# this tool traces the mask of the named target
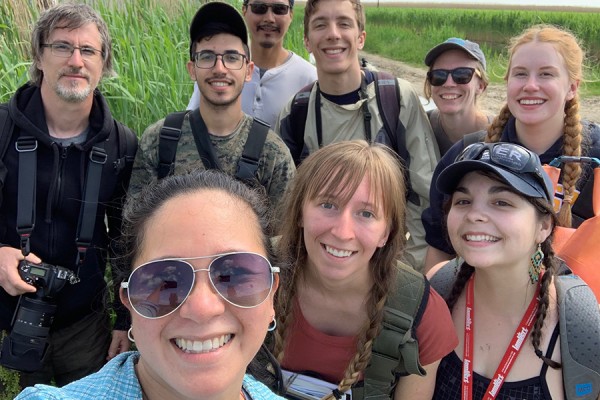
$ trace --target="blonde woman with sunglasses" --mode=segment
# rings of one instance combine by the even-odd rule
[[[424,93],[427,100],[433,100],[436,108],[427,112],[442,156],[456,142],[466,134],[482,130],[486,128],[492,120],[477,104],[478,98],[483,95],[489,83],[489,79],[486,72],[486,60],[483,52],[477,43],[459,38],[450,38],[430,49],[425,58],[425,63],[429,68],[424,85]]]
[[[132,325],[128,335],[139,351],[124,353],[114,358],[99,372],[61,388],[40,385],[28,388],[16,398],[21,399],[178,399],[281,399],[246,372],[262,344],[267,332],[275,327],[273,297],[278,285],[278,269],[271,266],[265,233],[268,219],[264,197],[228,176],[214,170],[166,178],[142,191],[143,195],[128,202],[125,209],[122,248],[124,256],[122,265],[129,267],[121,284],[120,299],[131,313]]]

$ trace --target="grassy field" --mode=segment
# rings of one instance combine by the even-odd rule
[[[105,80],[99,88],[108,99],[114,116],[141,134],[145,127],[172,111],[185,109],[194,86],[185,69],[188,49],[188,27],[200,1],[139,0],[135,1],[101,0],[89,1],[98,9],[108,24],[113,38],[116,77]],[[587,74],[589,82],[584,87],[584,95],[600,96],[600,22],[597,14],[536,11],[401,8],[389,7],[383,8],[367,7],[367,39],[365,51],[423,67],[423,57],[432,46],[452,36],[464,37],[479,42],[486,53],[493,81],[500,81],[506,67],[505,47],[508,39],[529,25],[542,22],[551,23],[570,28],[580,38],[589,52]],[[0,102],[6,102],[19,86],[28,81],[30,29],[39,14],[40,5],[32,0],[1,0],[0,5]],[[297,5],[292,26],[286,40],[286,47],[306,57],[302,29],[303,9]],[[12,399],[16,393],[15,376],[0,370],[0,380],[4,380],[6,385],[14,385],[1,398]],[[241,1],[233,1],[235,5],[241,8]]]
[[[506,48],[509,39],[527,27],[537,23],[548,23],[569,29],[578,37],[588,54],[586,73],[588,82],[583,87],[584,95],[600,95],[600,68],[598,64],[600,57],[600,18],[597,13],[558,12],[544,11],[448,9],[437,8],[433,9],[401,8],[389,7],[385,8],[367,7],[367,39],[364,51],[384,55],[389,58],[398,59],[411,64],[423,66],[423,57],[430,48],[449,37],[456,36],[478,42],[482,47],[488,61],[488,69],[493,81],[501,81],[507,66]]]
[[[184,109],[192,92],[193,85],[186,72],[189,21],[200,1],[173,2],[166,0],[147,0],[120,2],[113,0],[87,0],[99,10],[109,25],[114,44],[115,68],[118,76],[104,81],[100,88],[108,99],[115,116],[140,134],[149,125],[172,111]],[[479,42],[482,46],[488,59],[489,71],[493,81],[501,81],[506,67],[506,43],[509,38],[531,24],[543,22],[556,24],[571,29],[582,41],[589,54],[587,73],[588,82],[583,87],[583,95],[600,95],[600,18],[594,13],[534,11],[448,9],[430,8],[366,7],[368,33],[365,51],[423,67],[423,57],[432,46],[452,36],[464,37]],[[39,13],[39,5],[29,0],[6,0],[0,3],[0,102],[6,102],[17,88],[27,81],[29,32]],[[294,22],[286,39],[286,46],[303,56],[307,56],[303,43],[302,21],[304,8],[296,6]],[[241,9],[241,1],[232,2]]]

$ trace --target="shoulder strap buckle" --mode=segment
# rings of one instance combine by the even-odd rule
[[[20,153],[29,152],[33,152],[37,150],[37,141],[34,137],[28,136],[26,137],[19,137],[16,142],[15,145],[16,150]]]
[[[96,147],[94,146],[91,150],[89,156],[89,160],[94,163],[101,164],[105,164],[107,160],[108,157],[106,151],[102,148]]]

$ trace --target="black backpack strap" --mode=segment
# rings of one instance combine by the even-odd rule
[[[37,140],[31,136],[22,136],[17,139],[15,146],[19,156],[18,176],[18,185],[17,198],[18,202],[17,209],[17,219],[16,230],[20,237],[21,249],[24,256],[27,256],[30,252],[30,237],[35,225],[36,184],[37,170]]]
[[[83,197],[83,201],[80,213],[76,235],[76,244],[78,252],[76,263],[77,268],[75,276],[78,276],[79,269],[84,262],[87,251],[92,244],[97,212],[103,169],[107,159],[107,154],[105,148],[105,140],[93,146],[89,153],[89,159],[87,172],[84,185]]]
[[[563,275],[555,277],[559,310],[559,323],[561,350],[561,358],[564,388],[567,400],[596,400],[600,393],[600,311],[598,307],[598,302],[589,286],[580,278],[575,275]]]
[[[243,151],[242,155],[238,162],[235,177],[243,181],[252,181],[256,179],[256,174],[259,166],[259,162],[270,126],[265,122],[257,118],[254,118]]]
[[[308,154],[308,152],[304,145],[304,135],[308,110],[310,94],[316,82],[314,82],[304,87],[293,97],[289,117],[289,125],[290,133],[289,138],[285,137],[283,138],[290,151],[296,165],[297,167]]]
[[[217,160],[212,143],[209,136],[208,130],[198,110],[196,110],[190,113],[190,122],[196,146],[200,157],[206,169],[212,169],[221,170]]]
[[[10,117],[7,104],[0,104],[0,160],[3,159],[7,149],[13,132],[14,124]]]
[[[381,332],[373,342],[371,360],[364,373],[364,386],[352,389],[353,398],[360,399],[389,399],[397,375],[404,376],[412,374],[425,375],[425,371],[419,362],[419,349],[416,337],[416,329],[426,308],[429,297],[429,284],[423,275],[405,264],[398,263],[398,270],[397,285],[390,294],[385,305]]]
[[[168,114],[160,131],[159,137],[158,154],[158,164],[157,171],[158,179],[161,179],[173,173],[177,149],[178,142],[181,136],[181,130],[184,119],[188,112],[186,111]]]

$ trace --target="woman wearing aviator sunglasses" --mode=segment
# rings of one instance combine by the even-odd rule
[[[135,342],[138,352],[123,353],[112,360],[99,372],[59,389],[46,386],[31,387],[21,394],[22,398],[107,399],[281,399],[246,372],[259,350],[268,331],[275,326],[273,297],[278,285],[278,269],[270,265],[266,234],[268,215],[263,196],[220,172],[204,171],[185,175],[169,177],[145,189],[142,195],[127,203],[124,213],[124,227],[122,243],[123,265],[131,266],[121,287],[121,300],[131,313],[132,325],[129,335]]]
[[[427,112],[440,150],[440,154],[444,155],[449,148],[466,134],[484,129],[488,126],[492,119],[479,109],[477,103],[478,98],[484,93],[489,83],[489,79],[486,72],[486,59],[478,44],[474,42],[458,38],[450,38],[444,42],[433,47],[427,54],[425,58],[425,63],[429,68],[424,85],[424,96],[429,100],[433,99],[437,108]]]
[[[488,129],[474,135],[468,135],[452,147],[440,161],[434,173],[434,181],[443,169],[451,163],[466,145],[475,141],[496,142],[501,141],[521,144],[539,155],[542,163],[547,164],[560,155],[600,157],[600,126],[588,121],[580,120],[579,112],[578,89],[583,77],[584,53],[576,38],[568,31],[549,25],[535,25],[511,40],[508,69],[505,78],[507,85],[507,102]],[[591,197],[593,185],[592,166],[569,162],[562,169],[559,189],[554,200],[556,208],[560,210],[558,215],[560,226],[576,227],[583,221],[593,216]],[[426,240],[429,245],[426,261],[426,269],[441,261],[450,259],[455,253],[444,233],[442,205],[445,197],[431,184],[430,191],[430,207],[423,212],[422,219],[426,232]]]
[[[448,263],[440,271],[438,266],[428,273],[432,285],[446,296],[460,344],[442,360],[438,369],[434,400],[519,399],[528,400],[565,399],[565,388],[574,393],[575,381],[565,381],[563,389],[563,369],[573,367],[573,363],[560,366],[571,349],[562,347],[565,332],[577,332],[578,340],[598,342],[598,306],[590,289],[581,291],[572,300],[574,309],[588,311],[559,316],[565,310],[558,303],[556,275],[560,263],[552,249],[552,231],[557,222],[553,207],[554,192],[551,180],[544,171],[538,156],[521,145],[502,143],[476,143],[467,147],[452,164],[442,171],[436,182],[439,191],[450,196],[446,218],[449,237],[462,263]],[[592,363],[577,382],[590,382],[590,377],[598,374],[597,364]],[[595,399],[599,389],[590,384],[585,393],[580,392],[581,398]],[[575,353],[574,358],[591,359]],[[591,305],[584,300],[589,293]]]

